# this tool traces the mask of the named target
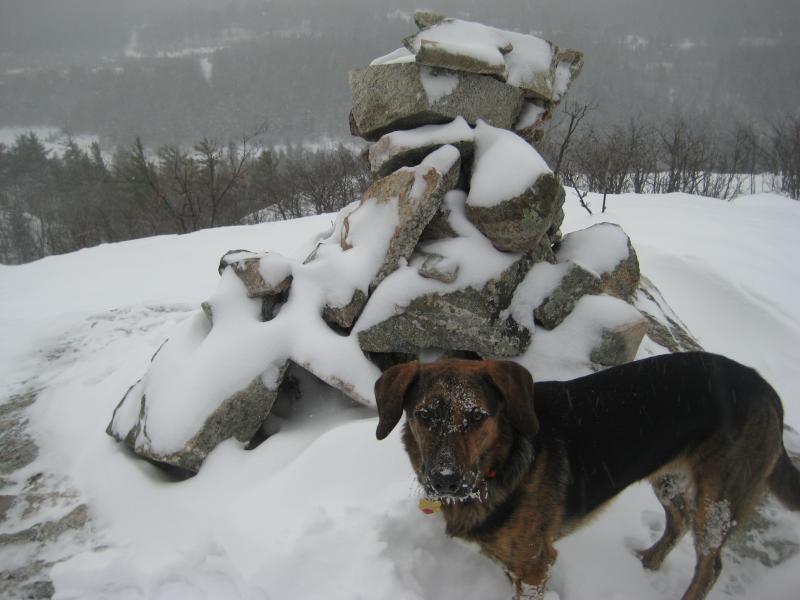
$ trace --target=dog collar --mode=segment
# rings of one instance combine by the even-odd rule
[[[422,512],[427,515],[430,515],[441,511],[441,501],[424,498],[419,500],[419,507]]]

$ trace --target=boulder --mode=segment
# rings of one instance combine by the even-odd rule
[[[373,142],[385,133],[400,129],[411,129],[425,125],[447,123],[461,116],[470,124],[475,124],[479,118],[500,128],[511,128],[517,119],[523,104],[523,93],[518,89],[490,77],[469,73],[437,69],[410,62],[379,64],[351,71],[349,78],[353,101],[350,117],[351,133]]]
[[[565,199],[565,192],[557,178],[549,172],[540,176],[535,183],[521,194],[490,207],[475,206],[467,205],[467,216],[494,244],[500,250],[512,252],[525,252],[537,247],[550,228]]]
[[[650,339],[670,352],[678,352],[699,351],[703,349],[697,340],[688,332],[688,328],[683,324],[656,287],[648,278],[643,275],[640,278],[640,286],[634,299],[634,306],[649,320],[647,335]]]
[[[177,450],[164,452],[148,440],[146,417],[147,400],[141,381],[131,387],[114,412],[114,416],[106,431],[118,441],[123,442],[139,455],[163,465],[168,465],[189,473],[196,473],[209,453],[222,441],[232,438],[244,443],[251,439],[268,415],[277,396],[278,388],[287,364],[285,363],[278,370],[278,377],[274,384],[267,388],[261,376],[255,378],[251,383],[222,402],[206,419],[198,431]],[[132,428],[120,427],[122,419],[118,418],[118,412],[126,403],[140,407],[138,416]]]
[[[569,260],[564,267],[564,274],[557,286],[547,296],[541,304],[534,309],[534,315],[537,321],[547,329],[555,329],[573,310],[578,301],[587,294],[596,294],[601,291],[602,283],[600,278],[594,273]]]
[[[262,260],[268,253],[255,253],[244,250],[228,251],[221,259],[218,269],[221,276],[225,268],[231,268],[246,287],[248,297],[278,296],[285,293],[290,287],[292,279],[291,271],[286,269],[279,273],[272,273],[266,281],[261,271]]]
[[[507,81],[508,71],[500,48],[495,48],[495,53],[488,57],[484,54],[478,55],[465,51],[464,47],[454,44],[444,44],[434,40],[421,39],[414,50],[416,63],[432,67],[492,76],[501,81]]]
[[[556,253],[559,262],[570,260],[599,275],[602,281],[602,292],[624,300],[631,300],[639,287],[640,275],[638,258],[629,238],[619,225],[608,223],[600,223],[582,230],[573,232],[563,237],[558,246]]]
[[[422,232],[437,211],[445,194],[457,184],[460,168],[459,150],[449,145],[441,148],[427,157],[418,167],[401,169],[376,181],[364,194],[358,206],[344,217],[341,230],[340,245],[342,251],[347,252],[362,243],[375,244],[375,225],[373,217],[376,210],[380,211],[394,202],[396,207],[388,212],[395,220],[396,224],[370,276],[367,292],[357,289],[348,303],[341,306],[328,304],[324,308],[323,317],[329,322],[344,328],[350,328],[366,302],[369,293],[399,266],[400,261],[409,258],[418,242]]]
[[[605,366],[614,366],[623,364],[634,360],[642,340],[648,329],[648,321],[640,314],[638,318],[633,318],[628,322],[611,327],[602,329],[600,343],[591,350],[590,358],[592,362]]]
[[[427,254],[422,264],[418,270],[419,274],[423,277],[436,280],[445,283],[452,283],[456,280],[459,269],[458,263],[451,259],[437,254]]]
[[[500,316],[508,306],[516,286],[520,282],[534,260],[528,255],[520,258],[498,276],[479,287],[468,287],[450,292],[425,293],[413,299],[401,312],[358,332],[359,345],[366,352],[395,352],[415,354],[427,349],[437,349],[471,351],[483,356],[517,356],[523,353],[530,343],[531,335],[529,330],[521,326],[510,316]]]
[[[514,133],[493,127],[482,121],[475,128],[475,156],[473,163],[470,190],[466,203],[466,214],[471,223],[500,250],[512,252],[526,252],[538,247],[559,216],[565,197],[563,188],[536,150]]]
[[[578,74],[582,65],[582,54],[573,50],[560,50],[548,41],[534,36],[496,28],[473,22],[445,17],[427,11],[420,14],[418,25],[422,31],[405,39],[404,44],[409,51],[414,54],[417,63],[452,70],[490,75],[521,89],[527,99],[557,102],[567,90],[574,76]]]
[[[419,164],[426,156],[440,147],[447,144],[455,146],[460,152],[462,161],[468,161],[472,158],[474,139],[473,131],[462,117],[457,117],[453,122],[440,125],[429,125],[406,131],[395,131],[382,136],[375,144],[371,145],[368,152],[370,165],[373,176],[384,177],[401,167]]]

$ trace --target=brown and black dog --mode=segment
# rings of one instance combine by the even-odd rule
[[[693,532],[697,561],[694,577],[683,599],[699,600],[708,593],[721,571],[720,550],[734,527],[745,519],[768,490],[790,508],[800,511],[800,473],[793,466],[782,442],[783,410],[775,390],[755,371],[719,355],[697,352],[653,357],[566,382],[534,382],[528,371],[514,362],[446,360],[425,364],[410,362],[387,369],[375,385],[379,417],[377,437],[383,440],[406,412],[403,440],[415,473],[428,496],[441,501],[448,534],[478,542],[486,554],[503,564],[515,587],[517,598],[543,598],[549,570],[557,556],[552,542],[580,527],[607,502],[632,483],[648,477],[666,512],[666,528],[660,540],[639,555],[645,568],[656,569],[690,526]]]

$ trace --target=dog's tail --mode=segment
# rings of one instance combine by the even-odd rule
[[[771,492],[788,508],[795,511],[800,511],[800,472],[794,465],[785,449],[783,449],[782,453],[772,474],[769,480]]]

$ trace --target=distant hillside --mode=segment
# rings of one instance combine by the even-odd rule
[[[272,142],[348,136],[349,91],[346,72],[392,49],[385,40],[401,38],[415,29],[410,17],[416,3],[407,0],[370,2],[346,0],[340,2],[272,0],[142,2],[134,5],[94,0],[73,0],[64,3],[30,2],[4,8],[0,26],[0,125],[50,125],[99,134],[107,143],[128,143],[138,134],[151,144],[185,142],[207,135],[227,136],[245,131],[267,118]],[[586,66],[573,91],[572,98],[597,105],[593,117],[602,122],[624,120],[635,114],[658,120],[675,112],[711,118],[765,121],[796,106],[800,87],[795,60],[800,51],[800,10],[789,0],[769,0],[756,6],[728,0],[680,1],[667,5],[639,0],[578,0],[565,4],[503,0],[493,3],[444,1],[426,3],[443,12],[540,34],[586,52]]]

